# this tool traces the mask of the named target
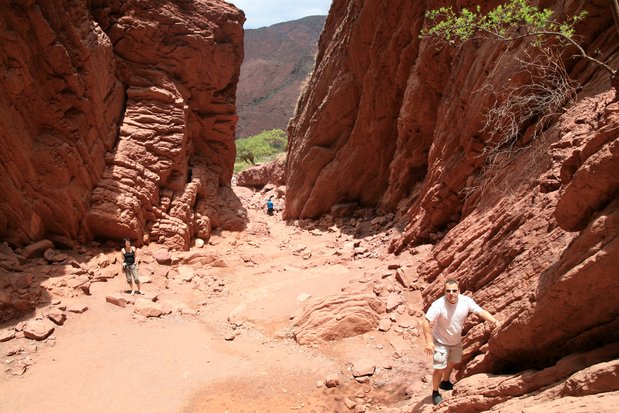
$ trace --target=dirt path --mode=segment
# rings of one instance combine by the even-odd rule
[[[131,305],[123,308],[107,303],[105,297],[125,288],[122,277],[92,284],[89,295],[51,297],[56,304],[87,306],[88,310],[81,314],[68,313],[68,319],[45,342],[17,338],[0,344],[0,353],[8,367],[19,356],[3,357],[18,348],[24,348],[31,364],[23,375],[2,374],[0,378],[0,412],[6,413],[31,411],[108,413],[129,411],[152,412],[327,412],[363,410],[374,411],[403,400],[406,387],[413,383],[421,394],[427,393],[427,385],[420,380],[429,370],[417,336],[406,332],[415,331],[412,315],[402,311],[392,313],[393,327],[387,332],[375,331],[338,341],[301,347],[289,337],[291,317],[301,311],[306,302],[352,289],[369,289],[388,272],[384,251],[359,259],[342,259],[338,251],[341,244],[354,238],[337,231],[308,231],[285,223],[278,217],[267,217],[258,208],[262,196],[240,191],[250,215],[251,224],[245,233],[225,233],[213,238],[208,248],[224,263],[217,266],[195,266],[197,270],[205,270],[220,288],[207,293],[200,283],[179,281],[152,264],[151,282],[143,286],[148,293],[158,293],[160,301],[178,303],[187,310],[157,318],[136,316]],[[375,362],[377,372],[365,383],[360,383],[351,376],[351,364],[360,358]],[[141,272],[148,272],[153,252],[146,247],[139,252],[146,263],[141,265]],[[405,292],[409,313],[419,306],[419,297],[413,292]],[[326,388],[323,381],[331,374],[339,374],[340,386]],[[45,313],[43,307],[23,321]],[[0,328],[15,327],[15,321]]]

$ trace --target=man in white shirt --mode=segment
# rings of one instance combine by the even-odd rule
[[[490,313],[483,309],[471,298],[460,294],[458,282],[453,279],[448,279],[445,283],[445,295],[432,303],[423,320],[423,329],[426,346],[426,353],[433,356],[433,365],[434,369],[432,382],[433,390],[432,396],[433,404],[437,405],[443,400],[439,392],[439,387],[444,390],[453,390],[453,385],[450,381],[450,375],[455,365],[461,361],[462,351],[461,334],[465,319],[471,312],[476,314],[486,321],[493,323],[497,328],[501,324]],[[435,325],[433,330],[429,329],[431,324]]]

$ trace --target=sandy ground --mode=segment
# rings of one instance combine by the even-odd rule
[[[22,346],[27,347],[32,364],[22,376],[0,373],[0,413],[52,411],[56,413],[165,412],[334,412],[355,411],[345,405],[363,405],[370,412],[411,402],[404,390],[412,384],[418,392],[412,396],[422,404],[428,403],[429,385],[421,380],[431,372],[418,337],[405,341],[397,328],[386,332],[374,331],[347,339],[301,347],[289,336],[291,317],[303,308],[305,296],[322,297],[352,288],[362,288],[386,272],[388,264],[399,260],[380,250],[375,258],[343,260],[333,253],[340,233],[302,230],[281,220],[280,216],[267,217],[258,207],[262,195],[242,191],[251,222],[246,232],[218,234],[206,248],[221,257],[227,267],[202,267],[226,285],[221,294],[210,297],[205,304],[200,292],[186,283],[169,282],[167,287],[154,281],[143,285],[144,291],[159,294],[161,300],[172,300],[198,310],[196,314],[175,313],[158,318],[135,317],[132,306],[122,308],[106,302],[105,296],[126,289],[124,277],[118,276],[107,282],[93,283],[90,295],[51,297],[67,305],[86,305],[89,309],[81,314],[69,313],[65,324],[57,328],[51,337],[41,342],[19,338],[0,344],[0,353],[6,366],[11,363],[6,349]],[[370,359],[376,363],[377,371],[368,383],[357,383],[350,374],[350,365],[358,359]],[[335,388],[326,388],[322,382],[332,373],[339,373],[341,384]],[[0,326],[6,329],[46,311],[43,305],[36,313]],[[420,308],[420,297],[411,291],[408,304]],[[143,258],[148,256],[150,246],[137,251]]]

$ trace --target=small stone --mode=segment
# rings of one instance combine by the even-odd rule
[[[86,305],[80,304],[73,304],[75,305],[70,305],[67,309],[67,311],[80,314],[85,312],[89,309],[88,308]]]
[[[325,380],[325,384],[327,388],[333,388],[339,386],[340,383],[339,378],[337,373],[333,373],[326,376]]]
[[[193,268],[193,267],[186,265],[181,265],[178,269],[179,276],[182,281],[186,282],[190,282],[193,278],[195,275]]]
[[[122,308],[126,308],[127,302],[124,297],[120,294],[116,293],[118,294],[114,294],[106,296],[106,302],[113,304]]]
[[[17,376],[21,376],[26,372],[27,366],[21,363],[20,363],[13,365],[9,370],[12,375]]]
[[[378,326],[378,330],[381,331],[385,332],[390,330],[392,324],[391,320],[387,319],[388,318],[384,318],[382,319],[381,319]]]
[[[386,308],[387,312],[390,312],[394,310],[400,306],[403,302],[403,300],[402,296],[396,293],[392,293],[387,297]]]
[[[16,335],[16,331],[13,329],[2,329],[4,330],[0,330],[0,342],[5,342],[14,339]]]
[[[376,364],[371,360],[367,359],[363,359],[355,362],[352,367],[352,375],[355,377],[368,376],[373,375],[376,369]]]
[[[16,299],[12,304],[15,309],[21,312],[24,312],[30,308],[32,304],[29,300],[20,299]]]
[[[60,310],[56,309],[52,309],[47,315],[47,319],[48,318],[56,324],[59,325],[63,325],[67,318],[65,313]]]
[[[142,315],[146,317],[159,317],[165,314],[170,314],[173,310],[170,308],[165,308],[161,305],[157,303],[152,302],[151,300],[140,298],[141,299],[136,299],[134,312],[138,314]]]
[[[347,408],[349,409],[353,409],[356,405],[357,403],[349,398],[347,396],[343,401]]]
[[[14,344],[13,346],[9,347],[6,351],[5,355],[7,356],[11,356],[22,352],[26,349],[24,347],[18,344]]]
[[[28,322],[24,328],[23,332],[25,337],[29,339],[39,340],[43,340],[53,333],[55,326],[50,320],[45,319],[43,320],[36,320]]]

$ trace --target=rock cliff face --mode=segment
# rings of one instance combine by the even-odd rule
[[[395,212],[403,228],[402,236],[391,245],[392,252],[403,253],[415,245],[433,244],[432,258],[419,268],[419,274],[429,285],[424,291],[426,305],[441,295],[445,278],[459,278],[463,290],[505,323],[499,331],[491,334],[485,325],[471,322],[466,326],[465,353],[461,377],[485,373],[503,374],[570,364],[572,355],[578,351],[587,360],[571,371],[558,367],[539,378],[537,388],[515,383],[510,398],[553,385],[567,386],[570,374],[616,357],[616,348],[599,357],[587,356],[619,340],[616,272],[619,256],[619,175],[619,109],[607,74],[584,61],[569,59],[565,61],[570,77],[582,84],[577,100],[538,134],[533,133],[536,124],[521,130],[515,148],[489,164],[483,151],[497,139],[483,130],[486,112],[510,83],[527,82],[518,59],[528,59],[525,43],[508,48],[492,43],[469,44],[459,49],[441,49],[418,37],[426,9],[441,6],[433,3],[401,1],[367,2],[335,0],[321,37],[315,69],[289,128],[286,217],[318,217],[347,202],[376,208],[380,212]],[[543,2],[561,15],[586,8],[589,16],[577,29],[587,50],[595,51],[613,67],[619,67],[616,32],[607,1]],[[482,411],[506,401],[505,394],[476,385],[458,394],[442,411]],[[482,8],[494,7],[499,1],[484,1]],[[552,393],[545,396],[551,399],[570,393]]]
[[[249,29],[245,31],[245,56],[241,69],[237,94],[237,103],[239,119],[237,127],[237,137],[241,138],[251,136],[270,129],[285,129],[292,115],[304,81],[313,68],[317,47],[317,41],[327,16],[310,16],[299,20],[276,24],[268,27],[257,29]]]
[[[105,168],[105,154],[115,146],[119,121],[122,115],[124,99],[123,85],[116,77],[116,63],[110,39],[92,17],[85,4],[78,2],[65,9],[62,1],[52,1],[43,3],[3,1],[0,6],[2,21],[0,48],[3,65],[0,93],[0,165],[2,176],[0,185],[0,238],[17,245],[41,238],[48,233],[64,235],[75,239],[79,232],[81,219],[89,208],[89,195]]]
[[[76,239],[149,238],[176,248],[187,248],[191,237],[208,237],[213,226],[240,228],[245,220],[229,187],[234,159],[235,93],[243,51],[242,13],[224,1],[156,1],[152,2],[95,0],[88,2],[3,2],[0,52],[7,65],[2,80],[0,120],[3,150],[0,156],[0,167],[5,178],[0,184],[0,237],[17,246],[46,236],[63,244]]]

